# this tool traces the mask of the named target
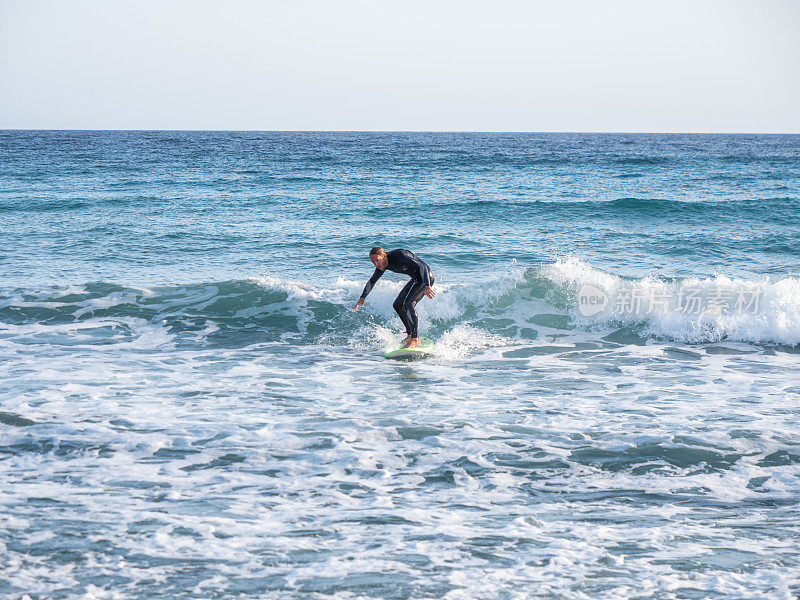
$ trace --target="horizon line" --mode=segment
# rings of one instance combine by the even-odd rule
[[[767,131],[630,131],[596,130],[592,131],[562,130],[537,131],[531,130],[456,130],[412,129],[234,129],[212,128],[208,129],[198,128],[152,129],[140,128],[0,128],[2,132],[23,131],[52,132],[60,131],[65,132],[163,132],[232,133],[236,132],[247,133],[440,133],[473,134],[603,134],[618,135],[622,134],[639,135],[800,135],[800,131],[787,132]]]

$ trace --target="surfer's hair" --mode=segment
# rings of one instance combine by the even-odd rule
[[[382,256],[386,255],[386,252],[383,248],[383,247],[377,246],[371,249],[368,256],[372,257],[373,255]]]

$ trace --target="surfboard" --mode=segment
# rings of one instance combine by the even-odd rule
[[[401,359],[410,360],[423,358],[430,355],[433,351],[434,347],[434,342],[430,339],[422,336],[420,339],[421,344],[419,346],[411,348],[400,348],[385,352],[384,357],[388,359]]]

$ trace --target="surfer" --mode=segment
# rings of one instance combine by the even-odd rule
[[[394,272],[408,275],[412,278],[403,288],[393,303],[393,307],[399,316],[405,327],[407,335],[401,344],[401,348],[411,348],[420,346],[420,340],[418,334],[418,318],[415,309],[415,305],[424,295],[432,299],[435,295],[432,286],[435,280],[432,272],[429,266],[410,251],[402,249],[397,249],[387,252],[381,247],[373,247],[370,251],[369,256],[376,269],[365,286],[360,298],[356,304],[354,310],[358,310],[365,303],[365,299],[372,289],[374,285],[387,269]]]

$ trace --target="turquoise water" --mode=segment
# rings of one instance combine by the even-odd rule
[[[800,595],[800,407],[800,136],[720,135],[124,132],[0,132],[0,552],[2,598],[89,598],[792,598]],[[390,304],[405,281],[392,273],[382,278],[359,313],[351,310],[372,268],[365,254],[374,244],[411,249],[429,263],[436,276],[437,297],[418,304],[422,333],[438,341],[434,357],[413,363],[386,362],[381,354],[403,336]],[[607,304],[593,315],[587,296]]]

